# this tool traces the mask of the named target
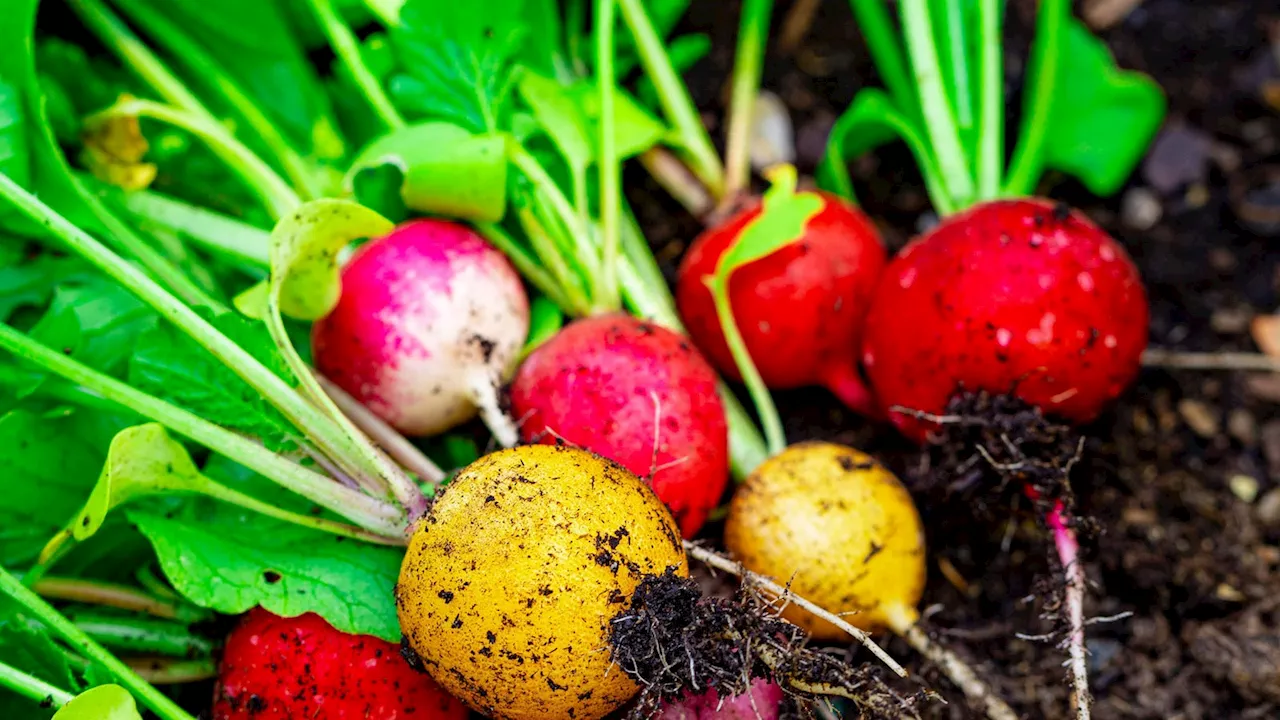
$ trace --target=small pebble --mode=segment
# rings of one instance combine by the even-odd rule
[[[1262,495],[1254,508],[1254,513],[1257,520],[1264,528],[1273,529],[1280,526],[1280,487],[1273,488]]]
[[[1272,373],[1253,373],[1245,377],[1245,387],[1252,396],[1260,400],[1275,403],[1280,403],[1280,375]]]
[[[1272,479],[1280,479],[1280,421],[1273,420],[1264,424],[1260,432],[1260,440],[1264,456],[1267,460],[1268,470]]]
[[[1140,231],[1149,230],[1159,222],[1163,213],[1163,208],[1157,195],[1150,188],[1140,187],[1134,187],[1126,192],[1122,199],[1121,215],[1123,223],[1128,227]]]
[[[1215,589],[1215,597],[1220,600],[1227,602],[1239,603],[1247,599],[1243,593],[1231,585],[1226,583],[1220,583]]]
[[[1191,399],[1184,399],[1178,402],[1178,412],[1191,430],[1202,438],[1210,438],[1216,436],[1220,429],[1219,416],[1202,401]]]
[[[1228,485],[1233,494],[1244,503],[1251,504],[1257,499],[1259,489],[1259,485],[1257,480],[1251,476],[1240,474],[1235,474],[1228,481]]]
[[[1241,408],[1235,408],[1228,413],[1227,428],[1230,435],[1239,442],[1246,447],[1252,447],[1257,444],[1258,429],[1255,417],[1249,410]]]
[[[1234,307],[1223,307],[1215,309],[1210,315],[1210,325],[1214,332],[1221,334],[1234,335],[1246,332],[1249,328],[1250,322],[1255,315],[1251,308],[1240,306]]]
[[[1182,123],[1173,123],[1160,133],[1147,155],[1142,167],[1142,174],[1147,183],[1161,194],[1168,195],[1187,185],[1203,180],[1208,170],[1208,159],[1213,140],[1208,134]]]

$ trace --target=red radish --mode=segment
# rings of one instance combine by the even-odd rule
[[[782,689],[774,682],[764,679],[755,679],[748,692],[733,697],[722,699],[714,687],[699,695],[687,697],[679,702],[666,705],[658,716],[658,720],[776,720],[779,716],[779,706],[784,696]]]
[[[989,201],[946,219],[931,232],[907,244],[885,271],[867,317],[862,360],[875,395],[884,409],[898,406],[939,415],[957,390],[1011,392],[1049,413],[1077,423],[1091,420],[1135,378],[1148,335],[1148,303],[1138,271],[1121,246],[1082,215],[1043,199]],[[935,426],[902,412],[889,412],[891,420],[907,435],[919,441]]]
[[[562,440],[616,461],[640,477],[649,478],[656,495],[668,505],[686,537],[695,534],[721,496],[728,478],[728,443],[726,421],[713,369],[683,337],[662,327],[620,313],[581,319],[569,325],[530,354],[518,371],[511,387],[512,409],[526,441],[552,443]]]
[[[833,196],[821,193],[799,193],[816,195],[824,202],[819,212],[809,219],[801,236],[789,245],[735,270],[729,282],[729,299],[744,342],[763,379],[770,388],[790,388],[823,384],[853,409],[869,414],[874,404],[857,369],[857,355],[865,314],[887,256],[874,226],[859,209]],[[726,223],[702,233],[691,246],[680,267],[676,295],[680,313],[694,341],[722,372],[735,379],[740,377],[721,330],[711,293],[703,278],[714,274],[721,257],[763,210],[759,204],[741,212]]]
[[[497,405],[497,388],[510,376],[529,329],[528,299],[519,276],[506,257],[466,225],[426,218],[401,224],[391,233],[361,246],[342,270],[343,293],[336,308],[313,326],[313,353],[318,370],[397,429],[409,435],[436,435],[474,417],[478,409],[505,446],[515,442],[513,431],[502,433],[503,415]]]
[[[398,646],[376,637],[341,633],[313,612],[292,618],[282,618],[258,607],[248,612],[227,639],[214,696],[212,720],[284,720],[294,718],[325,718],[329,720],[401,720],[411,718],[426,720],[464,720],[468,714],[464,705],[443,691],[428,675],[412,669],[402,656]]]

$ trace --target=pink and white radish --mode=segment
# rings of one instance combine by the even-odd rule
[[[777,720],[780,714],[780,705],[785,695],[779,685],[766,679],[760,678],[753,681],[749,690],[743,694],[722,699],[714,687],[699,695],[690,695],[677,702],[669,703],[662,708],[657,720]]]
[[[529,327],[529,302],[519,276],[506,257],[465,225],[437,219],[421,219],[403,223],[388,235],[371,240],[356,250],[342,270],[342,297],[331,313],[314,323],[312,337],[314,361],[319,371],[402,433],[419,436],[439,434],[473,418],[478,410],[500,443],[509,446],[518,441],[513,427],[499,406],[499,389],[514,370]]]

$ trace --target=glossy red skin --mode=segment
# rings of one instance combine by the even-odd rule
[[[313,612],[292,618],[282,618],[258,607],[248,612],[227,639],[214,696],[212,720],[289,720],[297,718],[324,720],[407,720],[463,720],[469,716],[464,705],[441,689],[430,677],[411,668],[401,655],[399,647],[376,637],[339,632]]]
[[[766,257],[736,269],[730,279],[730,301],[744,342],[767,386],[777,389],[824,385],[858,411],[869,411],[866,389],[858,373],[858,353],[865,314],[887,257],[876,229],[860,210],[833,196],[818,193],[825,205],[808,223],[799,240]],[[702,279],[714,273],[720,258],[749,223],[761,214],[760,205],[740,212],[726,223],[702,233],[689,248],[679,270],[676,297],[681,316],[696,344],[722,373],[735,380],[740,376],[724,339],[711,294]]]
[[[1011,392],[1051,414],[1073,422],[1091,421],[1135,379],[1148,336],[1148,301],[1136,267],[1120,245],[1082,215],[1046,200],[993,201],[948,218],[926,235],[910,242],[885,270],[868,315],[863,342],[863,367],[884,410],[895,405],[940,414],[957,390]],[[936,426],[899,412],[888,412],[891,421],[910,438],[920,441]]]
[[[552,444],[562,439],[620,463],[641,478],[649,478],[656,495],[668,505],[686,538],[695,534],[722,495],[728,479],[728,439],[726,421],[713,369],[684,337],[664,328],[621,313],[576,320],[530,354],[515,375],[510,394],[513,414],[526,441]],[[655,429],[655,397],[660,405],[660,417]],[[654,454],[655,430],[659,444]]]

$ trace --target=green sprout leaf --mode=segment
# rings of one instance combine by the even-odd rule
[[[494,131],[505,127],[514,76],[512,62],[527,34],[522,22],[524,0],[492,0],[481,7],[465,3],[442,3],[429,0],[409,0],[400,11],[400,25],[393,29],[391,39],[403,72],[392,76],[391,93],[397,104],[406,112],[450,121],[474,132]]]
[[[0,662],[18,669],[58,688],[74,691],[83,687],[73,673],[66,654],[48,634],[37,629],[29,616],[19,610],[20,606],[4,597],[0,603]],[[47,719],[54,713],[51,709],[38,708],[37,703],[13,693],[0,693],[0,717],[29,719],[34,718]]]
[[[55,720],[143,720],[130,693],[118,685],[108,684],[89,689],[79,695],[66,704],[53,716]]]
[[[518,83],[519,92],[548,136],[563,156],[575,178],[579,177],[591,163],[595,155],[590,129],[578,103],[570,93],[568,87],[555,80],[533,72],[524,72]]]
[[[1121,70],[1102,40],[1094,36],[1080,20],[1070,18],[1062,29],[1061,66],[1054,81],[1052,105],[1043,153],[1043,166],[1059,170],[1079,178],[1091,192],[1101,196],[1111,195],[1121,187],[1142,157],[1162,123],[1166,112],[1166,100],[1160,88],[1150,77],[1137,72]],[[1038,67],[1031,67],[1028,86],[1039,83]]]
[[[285,617],[316,611],[339,630],[352,633],[370,634],[395,642],[401,637],[392,595],[404,550],[369,545],[264,517],[235,506],[198,497],[173,517],[140,510],[128,510],[128,516],[152,543],[165,576],[181,594],[198,605],[224,613],[239,614],[257,605]]]
[[[762,212],[741,231],[736,241],[721,257],[716,269],[716,275],[727,283],[730,275],[738,268],[768,256],[797,241],[803,235],[808,222],[823,208],[823,201],[817,194],[807,192],[795,193],[796,173],[794,166],[784,165],[773,169],[767,174],[773,186],[764,194]]]
[[[534,349],[553,336],[564,326],[564,313],[556,304],[543,295],[538,295],[532,300],[530,308],[530,324],[528,336],[521,354],[526,355]]]
[[[887,93],[877,88],[869,88],[859,92],[850,105],[840,116],[830,134],[827,147],[818,169],[817,176],[820,187],[852,202],[856,198],[846,163],[850,160],[897,139],[904,140],[913,154],[922,173],[931,197],[938,201],[948,197],[942,185],[941,176],[925,138],[919,133],[915,125],[895,104]],[[950,209],[939,207],[939,212],[946,213]]]
[[[359,199],[371,193],[375,199],[389,188],[395,188],[404,207],[423,213],[437,214],[480,222],[497,222],[505,215],[508,165],[506,154],[506,137],[497,133],[473,134],[459,126],[444,122],[424,122],[380,137],[363,150],[353,163],[347,178]],[[380,202],[373,200],[375,206],[383,206],[386,201]]]

